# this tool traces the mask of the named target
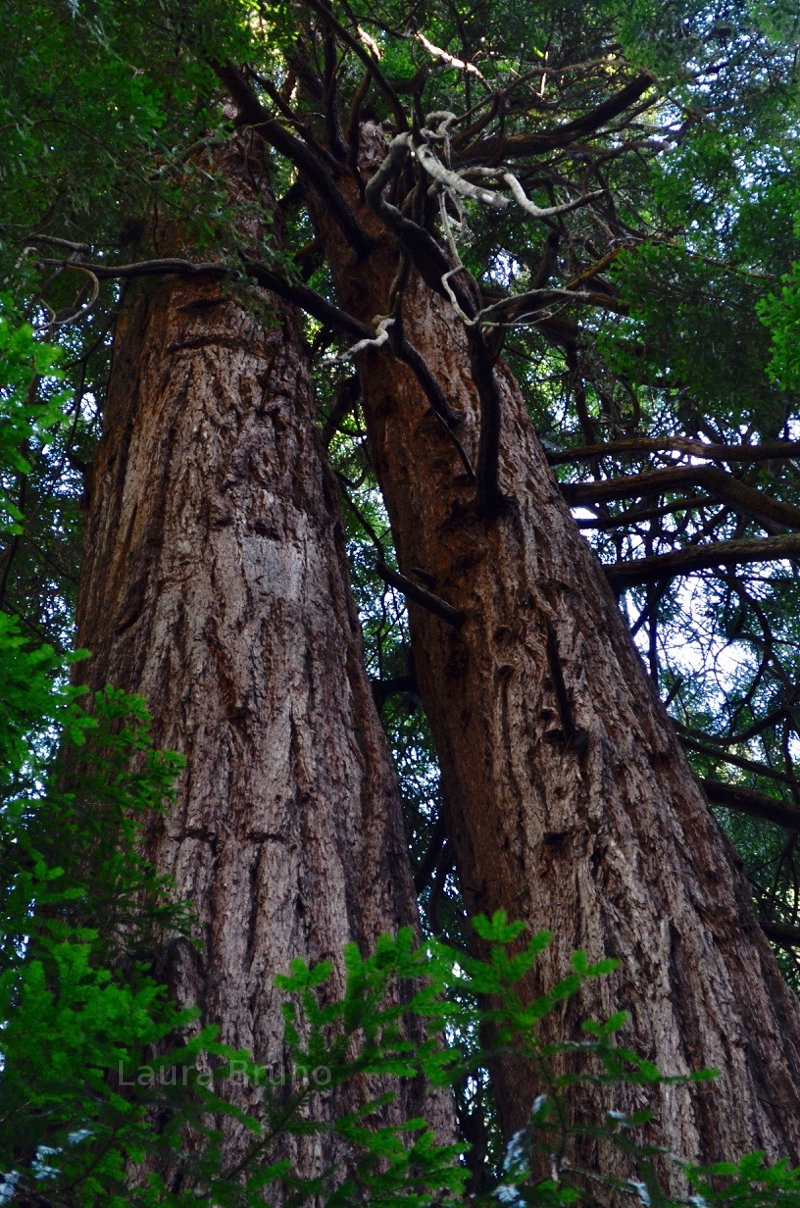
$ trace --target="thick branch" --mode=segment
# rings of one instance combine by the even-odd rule
[[[452,411],[441,387],[421,354],[405,337],[402,320],[402,311],[398,311],[394,324],[389,330],[389,343],[395,355],[412,370],[423,389],[434,413],[440,422],[449,439],[456,449],[467,474],[471,480],[475,480],[476,475],[465,450],[452,428],[463,420],[463,415]]]
[[[761,921],[760,925],[766,936],[774,943],[786,948],[800,948],[800,927],[778,922]]]
[[[800,832],[800,809],[762,793],[716,780],[703,778],[700,782],[710,802],[716,805],[775,823],[785,828]]]
[[[639,474],[587,483],[562,485],[563,495],[572,506],[586,501],[597,502],[655,495],[688,485],[702,486],[715,495],[732,503],[741,510],[757,517],[762,517],[796,529],[800,528],[800,507],[779,501],[748,486],[717,467],[684,465]]]
[[[258,262],[246,261],[244,265],[246,272],[256,283],[295,304],[312,316],[336,329],[361,338],[374,338],[375,332],[370,326],[336,306],[301,282],[292,282]]]
[[[772,441],[757,445],[742,445],[708,444],[694,438],[668,437],[661,438],[631,437],[604,444],[596,444],[548,452],[547,461],[553,465],[628,453],[675,451],[706,460],[729,462],[757,462],[800,457],[800,441]]]
[[[392,350],[398,358],[411,368],[421,385],[435,413],[448,425],[457,424],[463,420],[463,414],[452,411],[441,387],[420,353],[406,338],[402,321],[402,311],[396,316],[395,323],[389,331],[389,342]]]
[[[552,128],[548,131],[508,136],[497,136],[484,139],[463,150],[460,155],[462,162],[476,160],[492,163],[516,159],[522,156],[540,154],[565,147],[582,138],[586,138],[600,130],[607,123],[634,105],[655,83],[650,75],[640,75],[617,93],[593,110],[566,124]]]
[[[604,567],[607,579],[616,592],[635,586],[688,574],[700,570],[751,563],[776,562],[784,560],[797,561],[800,557],[800,534],[793,533],[764,538],[723,541],[701,546],[692,546],[666,554],[623,562]]]
[[[677,512],[687,512],[709,504],[708,497],[704,494],[677,496],[668,502],[656,506],[644,507],[640,502],[616,515],[602,515],[589,518],[576,516],[576,522],[579,528],[603,531],[618,529],[669,516]]]
[[[380,679],[371,679],[371,686],[376,705],[379,711],[387,699],[391,696],[403,693],[417,693],[417,686],[415,678],[411,674],[386,680]]]

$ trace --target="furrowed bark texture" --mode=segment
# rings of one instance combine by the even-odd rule
[[[349,940],[369,949],[376,936],[416,920],[396,782],[363,666],[360,630],[349,593],[336,489],[315,428],[310,374],[295,314],[273,301],[271,321],[209,281],[172,279],[132,290],[118,325],[102,440],[96,460],[79,607],[78,642],[93,652],[80,674],[95,689],[107,682],[143,695],[153,715],[156,743],[183,752],[187,761],[174,809],[149,834],[148,853],[161,873],[171,874],[197,915],[203,947],[199,954],[180,944],[173,952],[169,980],[179,1002],[201,1006],[203,1021],[219,1023],[224,1042],[245,1048],[276,1072],[285,1071],[280,995],[273,983],[294,957],[335,963],[334,990],[342,990],[341,952]],[[306,1172],[342,1142],[299,1141]],[[247,1137],[231,1124],[226,1157],[238,1161]],[[322,1096],[315,1110],[334,1112],[333,1098]],[[447,1133],[446,1111],[440,1102],[438,1121]]]
[[[414,375],[385,349],[358,354],[371,453],[391,521],[401,571],[413,578],[415,566],[430,576],[434,592],[465,615],[460,626],[449,625],[416,603],[409,604],[414,662],[441,765],[449,825],[468,908],[475,912],[505,911],[554,936],[529,988],[534,995],[569,972],[569,953],[584,948],[591,960],[613,955],[623,962],[618,974],[595,982],[544,1024],[550,1038],[576,1038],[576,1019],[624,1009],[631,1015],[621,1037],[668,1075],[717,1066],[720,1080],[688,1088],[620,1089],[605,1107],[653,1107],[663,1142],[673,1153],[707,1161],[762,1147],[771,1155],[800,1156],[800,1014],[753,914],[750,891],[733,851],[717,827],[643,667],[599,564],[576,528],[531,425],[520,390],[502,363],[494,370],[502,401],[499,488],[509,503],[495,518],[478,516],[475,488]],[[404,331],[444,390],[450,407],[466,416],[456,431],[474,466],[479,452],[479,408],[463,326],[451,307],[412,272],[402,296]],[[324,213],[317,216],[343,308],[368,322],[387,311],[397,252],[362,205],[357,217],[381,243],[368,259],[356,260]],[[532,1071],[510,1062],[499,1069],[496,1090],[502,1122],[508,1133],[522,1126],[541,1087]]]

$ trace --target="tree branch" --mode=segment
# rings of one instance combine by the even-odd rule
[[[696,439],[678,437],[668,438],[631,437],[604,444],[595,444],[547,452],[547,460],[552,465],[628,453],[674,451],[705,460],[729,462],[756,462],[800,457],[800,441],[772,441],[757,445],[738,445],[708,444]]]
[[[185,259],[168,257],[121,265],[114,265],[78,260],[74,258],[62,259],[44,257],[36,262],[36,266],[57,266],[64,269],[73,269],[92,273],[99,279],[122,279],[138,277],[175,274],[192,276],[205,275],[213,279],[221,279],[231,274],[228,266],[215,262],[196,263]]]
[[[379,562],[376,568],[378,575],[388,584],[396,588],[407,597],[436,615],[455,628],[464,620],[464,613],[449,604],[433,593],[410,580],[405,576],[389,567],[384,562]]]
[[[301,282],[290,282],[274,271],[259,263],[242,258],[243,271],[260,286],[295,304],[320,321],[348,334],[372,340],[376,334],[371,327],[336,306]],[[171,257],[119,265],[114,265],[70,259],[43,258],[35,263],[88,272],[100,279],[129,279],[139,277],[165,275],[197,276],[204,275],[214,280],[221,280],[231,275],[233,270],[227,265],[213,262],[196,263],[185,259]]]
[[[394,323],[389,331],[389,344],[396,357],[412,370],[423,389],[433,411],[458,454],[468,476],[473,482],[476,478],[476,473],[463,446],[453,430],[454,426],[463,421],[463,415],[452,411],[441,387],[421,354],[405,337],[402,319],[402,308],[398,306],[398,311]]]
[[[687,574],[700,570],[741,564],[800,560],[800,534],[794,533],[763,538],[723,541],[701,546],[692,546],[666,554],[632,560],[604,567],[605,574],[613,589],[618,592],[634,586]]]
[[[717,467],[683,465],[640,474],[576,484],[562,484],[562,492],[570,505],[660,494],[687,485],[700,485],[715,495],[732,503],[739,509],[756,517],[763,517],[795,529],[800,529],[800,507],[779,501],[747,485]]]
[[[758,818],[769,821],[788,829],[800,832],[800,809],[765,794],[716,780],[704,778],[700,781],[709,801],[713,804]]]
[[[404,215],[383,196],[384,188],[400,173],[411,149],[409,132],[403,132],[389,143],[386,156],[377,170],[365,185],[365,196],[368,206],[394,235],[398,243],[429,287],[442,296],[448,296],[441,279],[454,270],[447,253],[430,233]],[[474,300],[458,282],[451,286],[456,298],[457,304],[468,318],[474,318],[477,310]]]
[[[717,759],[748,772],[785,785],[793,789],[797,788],[797,779],[786,772],[782,772],[730,752],[709,742],[703,742],[697,739],[678,722],[673,718],[673,722],[683,745],[688,749],[704,755]]]
[[[256,283],[293,303],[318,320],[348,334],[368,339],[375,338],[375,331],[368,325],[338,307],[303,283],[288,281],[279,274],[257,262],[243,261],[245,270]]]
[[[400,129],[406,129],[408,125],[407,115],[396,92],[384,75],[374,57],[337,19],[332,11],[320,0],[307,0],[309,7],[328,22],[342,40],[356,55],[362,62],[386,97]]]
[[[414,886],[416,894],[420,896],[429,883],[436,870],[442,850],[447,840],[447,833],[443,818],[439,817],[434,826],[429,845],[414,875]]]
[[[778,922],[771,922],[764,920],[760,920],[760,925],[768,939],[780,946],[786,948],[793,948],[800,947],[800,927]]]
[[[520,135],[496,136],[481,140],[461,150],[459,158],[462,162],[480,160],[484,162],[494,163],[523,156],[542,153],[563,148],[578,140],[594,134],[608,122],[634,105],[655,82],[653,77],[648,74],[642,74],[625,86],[617,93],[588,113],[562,126],[558,126],[545,133],[529,133]]]

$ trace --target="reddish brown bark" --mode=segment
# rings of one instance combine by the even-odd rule
[[[667,1149],[689,1158],[711,1160],[762,1147],[772,1155],[800,1156],[800,1014],[753,914],[750,890],[702,795],[640,661],[597,561],[576,528],[531,425],[519,387],[501,363],[494,372],[501,399],[499,488],[507,503],[496,517],[482,518],[476,506],[476,489],[416,377],[385,348],[360,354],[359,367],[372,456],[392,525],[401,572],[420,567],[435,593],[465,616],[455,627],[414,602],[409,605],[415,668],[440,760],[449,828],[469,909],[489,913],[499,908],[555,935],[529,991],[545,989],[569,971],[569,952],[583,948],[592,960],[615,955],[623,964],[616,976],[592,984],[547,1025],[555,1037],[574,1038],[577,1015],[605,1016],[622,1007],[631,1014],[622,1037],[669,1075],[717,1066],[723,1074],[715,1085],[653,1091],[618,1089],[606,1107],[652,1106]],[[474,467],[478,459],[480,412],[463,325],[451,306],[411,272],[401,300],[405,333],[464,420],[455,430]],[[380,244],[368,258],[356,259],[324,213],[316,215],[343,308],[365,321],[386,313],[398,265],[396,249],[352,190],[358,219]],[[520,1127],[541,1088],[533,1071],[509,1062],[498,1071],[497,1101],[507,1131]],[[373,172],[384,150],[378,144],[370,167]]]
[[[78,642],[93,652],[80,674],[95,689],[108,682],[144,697],[153,715],[156,742],[187,757],[174,809],[150,830],[148,853],[161,873],[171,875],[197,915],[202,952],[178,944],[168,974],[180,1002],[201,1007],[204,1021],[219,1023],[223,1041],[247,1049],[278,1074],[287,1067],[276,975],[287,971],[292,957],[335,962],[334,990],[342,990],[341,953],[349,940],[369,949],[376,936],[416,920],[395,778],[363,666],[360,631],[349,593],[335,481],[327,468],[315,426],[311,379],[297,318],[291,309],[262,295],[260,308],[229,295],[215,282],[171,278],[131,290],[118,323],[101,445],[97,454],[78,612]],[[300,1145],[306,1167],[334,1152],[313,1138]],[[237,1161],[247,1135],[231,1126],[225,1156]],[[234,148],[224,167],[244,190],[242,162]],[[316,1108],[324,1115],[335,1108],[324,1096]],[[440,1102],[438,1123],[448,1119]]]

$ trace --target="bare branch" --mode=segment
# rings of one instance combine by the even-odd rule
[[[117,279],[174,274],[195,276],[200,275],[207,275],[215,279],[220,279],[230,274],[230,269],[226,266],[215,262],[197,263],[180,258],[167,257],[122,265],[114,265],[71,259],[39,258],[35,266],[57,266],[62,268],[91,273],[98,279]]]
[[[374,339],[375,333],[370,327],[333,304],[301,282],[289,282],[278,273],[257,262],[242,259],[243,269],[257,284],[296,304],[314,317],[338,330],[366,339]],[[61,267],[89,273],[99,279],[128,279],[137,277],[167,275],[195,276],[204,275],[213,280],[221,280],[231,275],[233,271],[230,266],[214,262],[196,263],[185,259],[168,257],[122,265],[78,261],[72,258],[65,260],[42,258],[37,264]]]
[[[431,55],[449,66],[474,75],[489,87],[488,83],[476,65],[468,61],[459,59],[431,42],[421,33],[417,32],[414,37]]]
[[[379,575],[385,582],[401,591],[405,596],[439,617],[453,627],[460,625],[464,618],[464,613],[449,604],[433,593],[409,579],[405,576],[389,567],[384,562],[379,562],[376,568]]]
[[[745,513],[796,529],[800,528],[800,507],[777,500],[747,485],[721,469],[709,466],[682,465],[673,468],[659,469],[641,474],[577,484],[562,484],[562,492],[571,505],[589,502],[607,501],[660,494],[687,485],[701,486],[718,497],[726,500]]]
[[[505,195],[472,182],[463,174],[446,167],[424,142],[414,146],[414,154],[424,169],[438,182],[447,188],[468,198],[498,209],[509,208],[512,200]],[[514,199],[523,210],[537,219],[543,219],[567,213],[585,205],[603,196],[605,191],[599,190],[562,204],[545,208],[538,207],[529,199],[517,178],[511,172],[504,172],[501,177],[509,187]]]
[[[375,333],[368,325],[335,305],[303,283],[285,279],[278,273],[257,262],[244,260],[245,271],[256,283],[293,303],[321,322],[328,325],[341,332],[363,338],[373,338]]]
[[[414,154],[422,166],[432,177],[447,188],[468,198],[496,208],[507,208],[511,201],[503,195],[475,184],[466,179],[459,173],[445,167],[424,142],[414,147]]]
[[[786,948],[800,948],[800,927],[778,922],[772,922],[761,920],[760,925],[768,939],[780,946]]]
[[[643,73],[627,84],[617,93],[591,111],[572,121],[543,132],[508,136],[498,135],[481,140],[462,150],[462,160],[480,160],[493,163],[564,148],[580,139],[589,137],[613,119],[631,108],[656,83],[652,76]]]
[[[552,465],[628,453],[674,451],[702,459],[727,462],[756,462],[800,457],[800,441],[772,441],[757,445],[739,445],[709,444],[694,438],[673,437],[653,438],[636,436],[604,444],[595,444],[548,452],[547,460]]]
[[[800,809],[794,806],[762,793],[713,779],[702,779],[701,783],[708,799],[713,804],[775,823],[787,829],[800,832]]]
[[[350,358],[366,350],[375,350],[386,345],[389,340],[389,329],[395,322],[395,316],[383,316],[378,319],[374,333],[362,339],[356,344],[342,354],[342,358]]]
[[[91,254],[91,249],[90,245],[76,242],[53,236],[41,234],[27,235],[24,242],[37,243],[41,243],[50,246],[64,248],[76,253],[87,255]]]
[[[697,738],[675,719],[672,719],[682,743],[686,748],[711,757],[758,776],[787,786],[793,789],[797,787],[796,777],[731,752],[724,747]]]
[[[700,546],[693,546],[662,555],[636,559],[604,567],[605,574],[613,589],[618,592],[634,586],[692,573],[699,570],[753,563],[788,561],[797,563],[800,559],[800,534],[792,533],[757,539],[746,539],[723,541]]]
[[[503,174],[503,180],[508,184],[515,199],[520,207],[537,219],[543,219],[569,212],[603,196],[605,191],[600,190],[582,196],[569,202],[546,208],[540,208],[530,201],[520,183],[512,173],[507,172]]]

